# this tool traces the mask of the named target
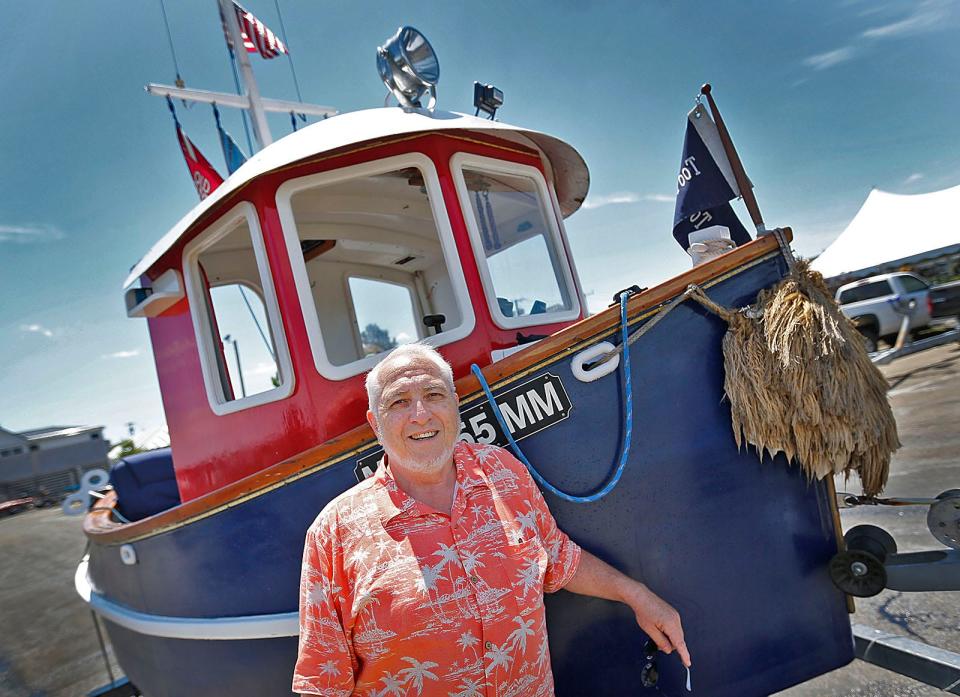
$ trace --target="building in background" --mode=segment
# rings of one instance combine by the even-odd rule
[[[0,501],[30,496],[44,495],[59,498],[66,491],[78,485],[84,471],[95,468],[108,469],[107,453],[110,444],[103,439],[103,426],[51,426],[46,428],[30,430],[17,433],[0,428]]]

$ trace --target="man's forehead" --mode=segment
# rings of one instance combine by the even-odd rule
[[[408,388],[418,383],[438,383],[447,386],[440,374],[439,368],[431,362],[423,360],[413,360],[405,359],[387,367],[381,374],[381,383],[384,393],[395,390]]]

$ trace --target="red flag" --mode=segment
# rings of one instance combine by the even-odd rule
[[[287,54],[288,50],[279,38],[255,16],[237,3],[233,1],[233,7],[239,23],[244,48],[250,53],[257,52],[265,59],[271,59],[281,54]],[[229,42],[229,32],[227,32],[228,44]]]
[[[201,200],[205,199],[212,192],[222,183],[223,179],[209,162],[196,147],[185,134],[178,122],[176,127],[179,142],[189,171]]]

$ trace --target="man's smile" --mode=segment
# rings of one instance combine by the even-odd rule
[[[439,430],[433,430],[431,431],[427,431],[415,434],[408,437],[415,440],[427,440],[432,438],[439,434]]]

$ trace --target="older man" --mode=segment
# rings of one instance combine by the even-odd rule
[[[623,602],[631,607],[641,628],[667,653],[677,650],[685,666],[690,663],[678,612],[640,583],[624,575],[573,543],[558,527],[525,467],[502,448],[458,442],[460,419],[451,368],[431,347],[413,343],[396,349],[367,375],[368,420],[386,453],[375,474],[326,505],[307,533],[301,577],[299,654],[292,689],[303,695],[383,695],[548,696],[554,694],[542,593],[561,589]]]

